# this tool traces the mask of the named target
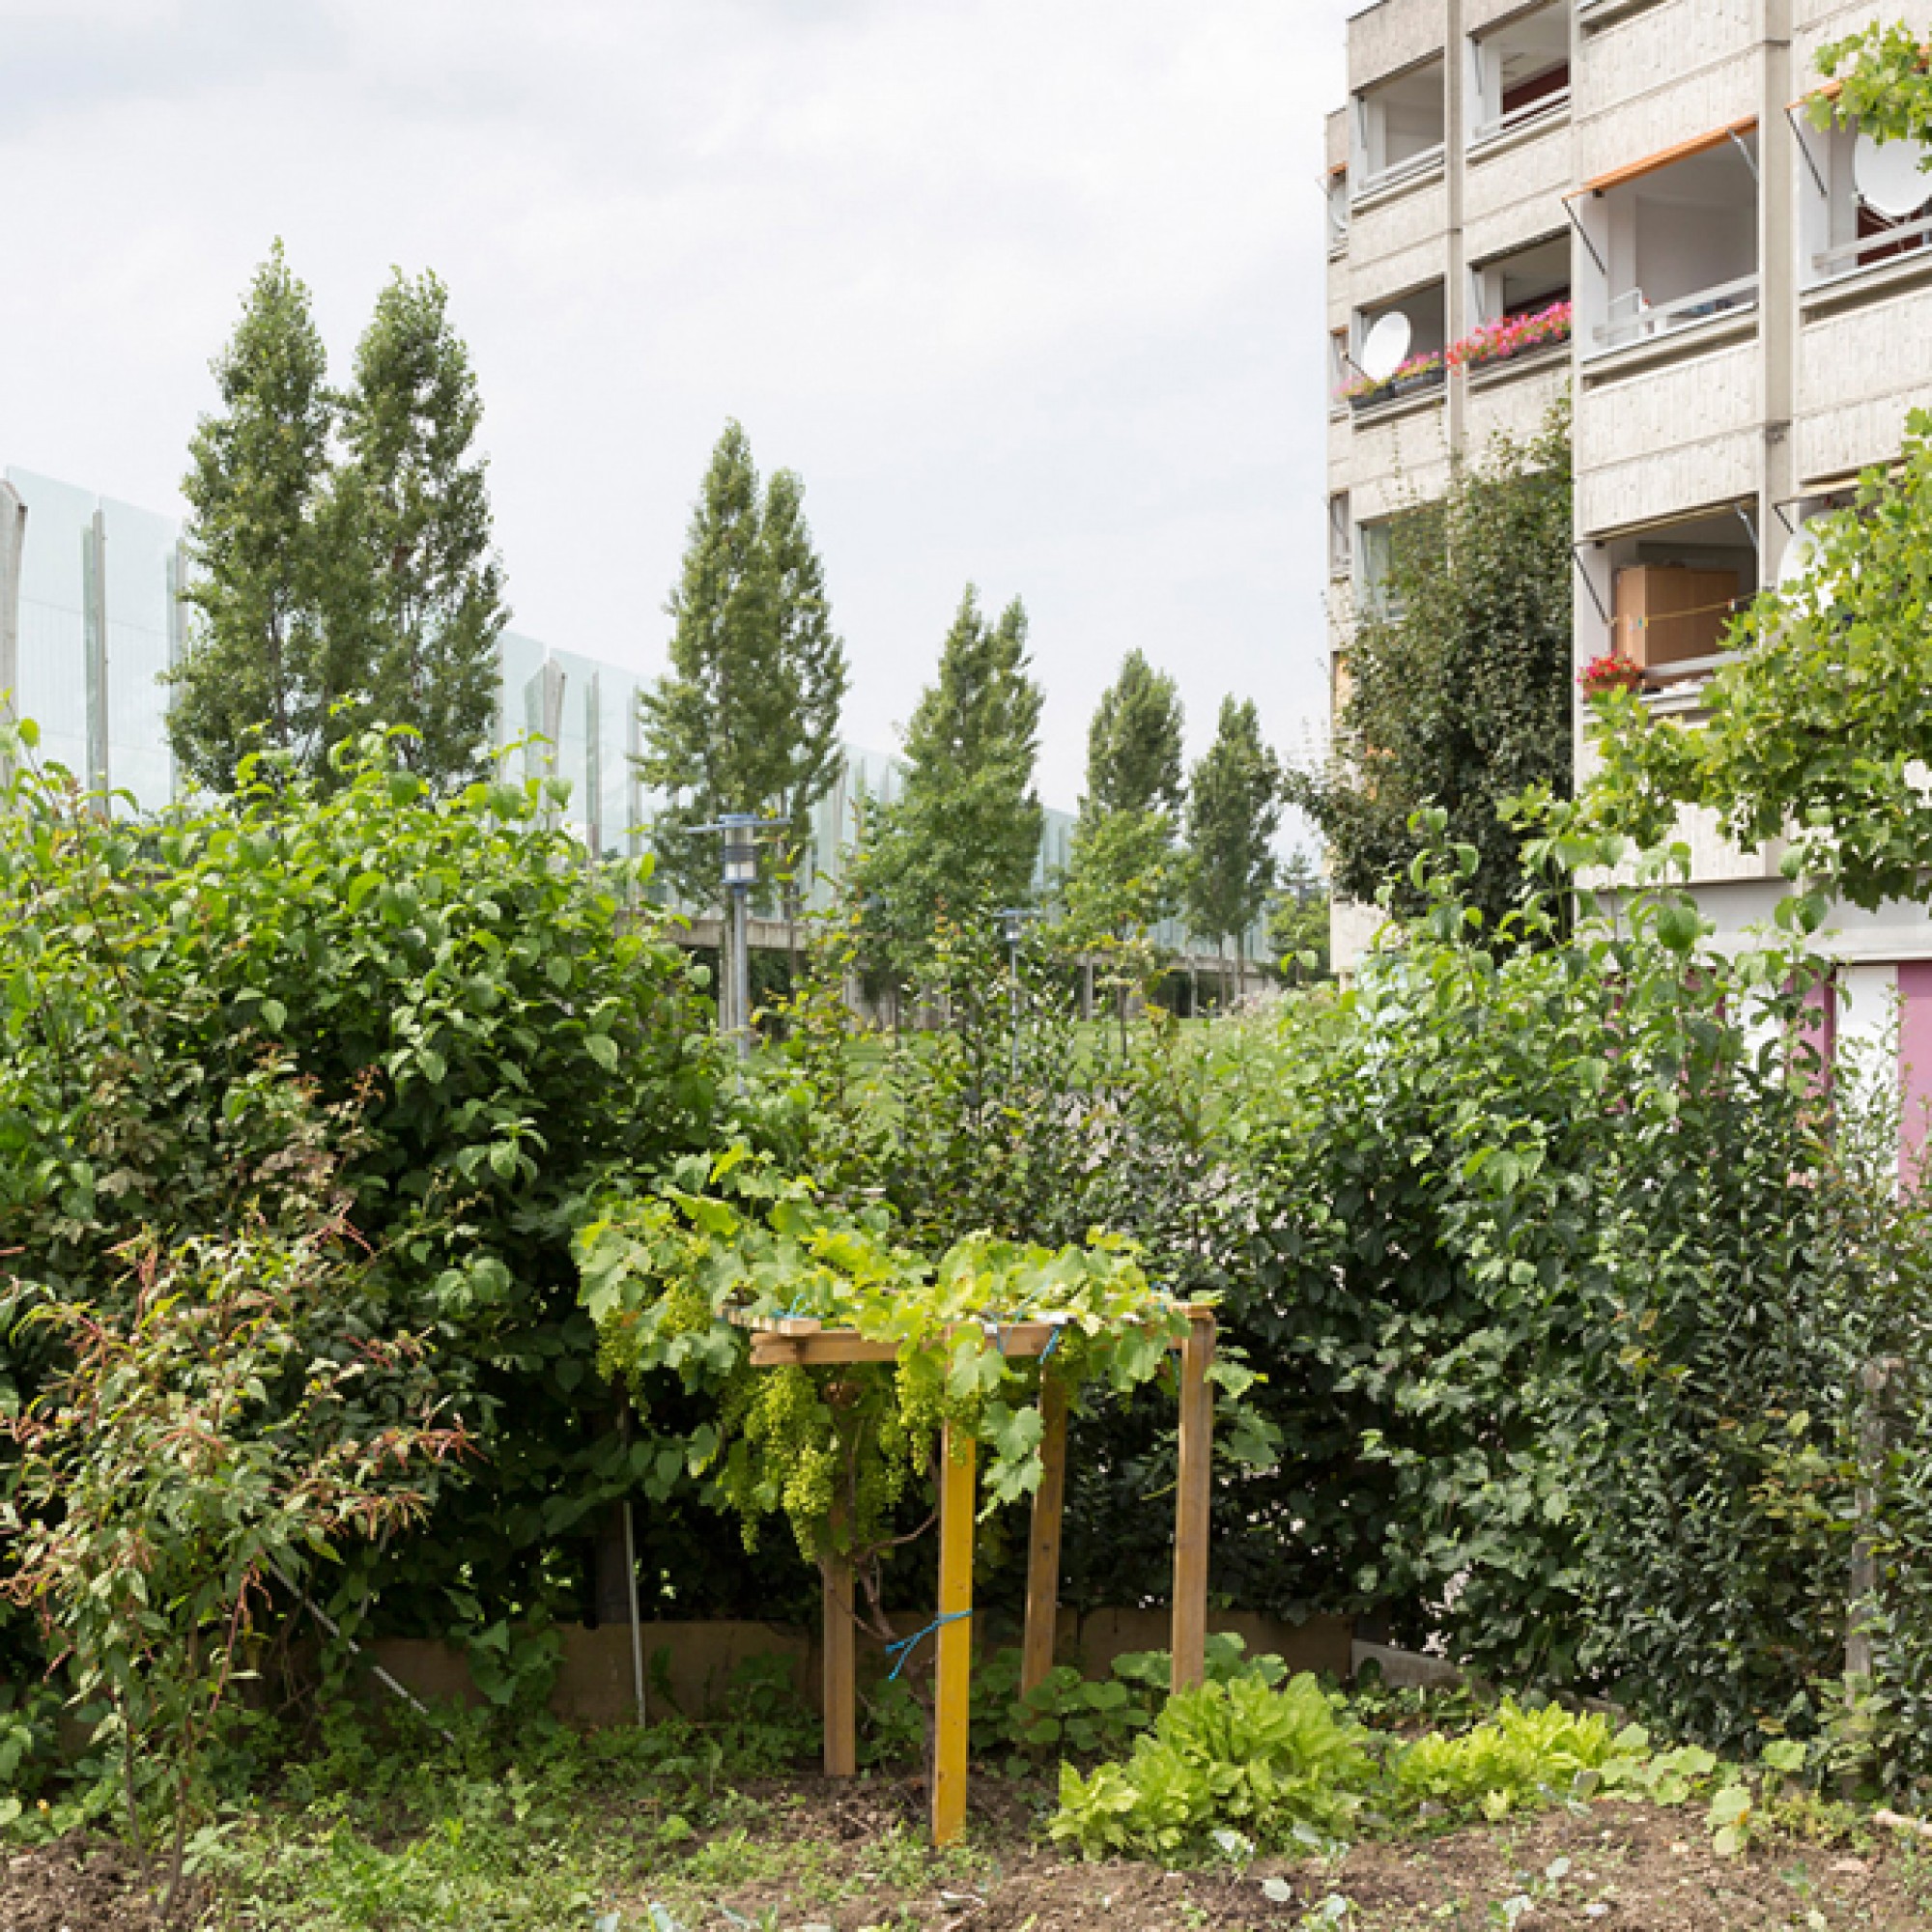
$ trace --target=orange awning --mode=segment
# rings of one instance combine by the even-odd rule
[[[1601,193],[1718,147],[1734,138],[1754,130],[1758,125],[1757,116],[1751,115],[1694,137],[1586,182],[1579,193]]]

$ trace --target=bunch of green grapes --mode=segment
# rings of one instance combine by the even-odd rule
[[[816,1560],[834,1499],[837,1458],[834,1419],[810,1375],[799,1367],[741,1372],[727,1390],[723,1420],[725,1435],[736,1437],[720,1478],[722,1493],[741,1518],[747,1549],[754,1549],[762,1518],[783,1511],[808,1560]]]

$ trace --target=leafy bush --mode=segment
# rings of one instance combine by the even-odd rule
[[[1091,1859],[1124,1854],[1163,1859],[1205,1850],[1215,1829],[1234,1826],[1264,1848],[1288,1844],[1297,1827],[1334,1836],[1352,1823],[1375,1769],[1359,1728],[1346,1721],[1314,1678],[1303,1673],[1279,1690],[1250,1677],[1179,1693],[1170,1699],[1151,1733],[1140,1738],[1125,1764],[1106,1764],[1085,1776],[1070,1766],[1062,1766],[1059,1810],[1049,1828],[1056,1840],[1076,1846]]]
[[[151,1241],[131,1256],[132,1298],[107,1308],[48,1299],[34,1312],[68,1347],[42,1398],[4,1425],[19,1454],[14,1497],[0,1519],[14,1540],[4,1590],[42,1621],[51,1653],[67,1661],[75,1702],[105,1705],[93,1739],[120,1755],[130,1842],[143,1845],[142,1765],[160,1765],[174,1822],[164,1901],[175,1900],[202,1767],[230,1709],[263,1614],[350,1545],[370,1543],[427,1515],[430,1469],[468,1448],[464,1430],[440,1419],[416,1338],[372,1333],[370,1293],[334,1220],[326,1218],[293,1240],[263,1231],[226,1242],[197,1241],[164,1252]]]
[[[266,760],[250,765],[239,796],[147,822],[105,817],[58,772],[36,768],[25,725],[11,740],[16,767],[0,794],[0,895],[9,907],[8,944],[0,950],[0,1251],[14,1313],[32,1296],[115,1302],[118,1247],[150,1230],[163,1245],[237,1232],[294,1148],[291,1108],[349,1107],[356,1133],[342,1172],[350,1220],[372,1250],[379,1333],[425,1336],[441,1393],[475,1435],[489,1483],[442,1485],[430,1531],[343,1567],[346,1598],[366,1578],[392,1584],[389,1614],[423,1630],[486,1626],[573,1601],[596,1513],[654,1461],[656,1445],[622,1442],[597,1378],[568,1247],[574,1202],[611,1162],[642,1169],[709,1139],[722,1102],[718,1053],[693,974],[620,870],[593,875],[536,783],[480,785],[434,799],[376,737],[339,748],[326,792]],[[691,1561],[711,1540],[671,1499],[642,1525],[653,1563],[732,1588],[732,1568]],[[8,1319],[0,1350],[0,1398],[30,1397],[49,1368],[45,1335]]]

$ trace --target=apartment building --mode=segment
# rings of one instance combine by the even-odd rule
[[[1476,452],[1495,431],[1529,432],[1566,386],[1575,398],[1577,667],[1614,647],[1643,668],[1647,704],[1693,720],[1731,611],[1788,569],[1805,520],[1839,505],[1861,469],[1896,455],[1908,412],[1932,405],[1932,182],[1910,153],[1809,127],[1802,102],[1818,85],[1816,48],[1877,18],[1932,28],[1929,0],[1844,5],[1823,0],[1378,0],[1349,22],[1350,103],[1328,121],[1330,644],[1340,687],[1356,610],[1375,594],[1394,517],[1442,487],[1452,452]],[[1894,989],[1922,1014],[1932,1069],[1932,927],[1919,907],[1834,917],[1851,1024],[1881,1024]],[[1692,823],[1695,887],[1707,912],[1728,932],[1762,922],[1778,893],[1778,850],[1743,854]],[[1343,906],[1336,913],[1336,958],[1356,957],[1375,930],[1373,910]]]

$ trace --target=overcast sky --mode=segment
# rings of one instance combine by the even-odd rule
[[[497,524],[517,628],[563,647],[655,670],[692,499],[724,419],[742,419],[761,466],[799,469],[854,670],[848,736],[893,750],[968,579],[995,605],[1023,595],[1047,698],[1041,781],[1049,803],[1073,803],[1093,702],[1132,645],[1179,676],[1198,752],[1225,692],[1254,696],[1284,751],[1323,708],[1321,115],[1343,95],[1342,0],[0,0],[0,460],[174,512],[186,442],[251,271],[278,234],[310,288],[339,375],[391,264],[440,272],[482,380]]]

